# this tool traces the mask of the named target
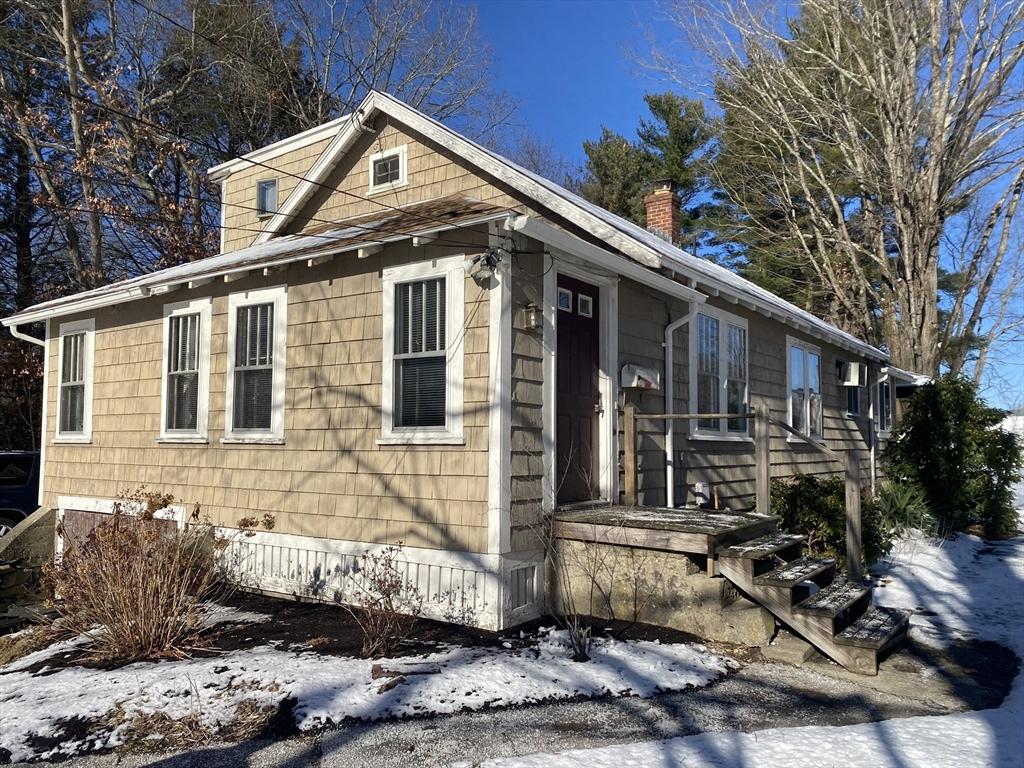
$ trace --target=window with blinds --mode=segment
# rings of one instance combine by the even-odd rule
[[[237,308],[235,335],[234,381],[232,430],[271,430],[272,424],[274,394],[273,390],[274,344],[274,302],[242,306]]]
[[[176,431],[196,432],[198,425],[200,372],[200,345],[201,317],[200,313],[170,316],[168,320],[166,396],[167,400],[165,429],[169,432]]]
[[[85,397],[86,381],[86,332],[67,333],[62,336],[62,354],[60,388],[59,431],[65,434],[80,434],[84,432]]]
[[[444,277],[399,284],[395,286],[394,396],[395,410],[394,426],[399,428],[422,427],[444,427],[446,423],[446,392],[447,388],[446,353],[446,282]]]

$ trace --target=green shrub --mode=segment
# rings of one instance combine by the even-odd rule
[[[882,457],[885,473],[895,480],[915,485],[922,490],[941,533],[962,530],[971,525],[981,525],[987,536],[1003,536],[1014,532],[1017,521],[1012,505],[1012,486],[1020,477],[1022,446],[1019,438],[998,428],[1006,412],[988,406],[978,396],[973,384],[962,377],[944,376],[934,383],[921,388],[911,398]]]
[[[813,556],[834,558],[845,568],[846,534],[845,482],[841,476],[798,475],[789,479],[776,479],[771,482],[771,513],[780,516],[780,527],[783,531],[807,537],[806,551]],[[887,483],[876,501],[865,494],[861,504],[862,555],[865,564],[870,565],[891,551],[894,542],[906,528],[927,525],[930,518],[921,490]]]

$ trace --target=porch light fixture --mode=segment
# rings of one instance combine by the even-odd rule
[[[533,303],[529,303],[522,308],[523,316],[522,325],[527,330],[535,330],[541,327],[542,323],[542,313],[539,306]]]

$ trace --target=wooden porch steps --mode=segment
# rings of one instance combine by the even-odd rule
[[[788,534],[772,533],[719,550],[716,569],[743,592],[767,609],[783,623],[828,656],[851,671],[868,675],[877,675],[879,656],[903,640],[908,630],[908,616],[899,611],[873,607],[871,587],[836,575],[835,560],[803,556],[803,537]]]

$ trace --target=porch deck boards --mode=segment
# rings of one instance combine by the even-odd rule
[[[553,523],[554,535],[559,538],[662,550],[707,556],[709,572],[713,572],[713,559],[720,550],[739,542],[776,532],[778,518],[753,513],[709,510],[692,507],[679,508],[657,507],[632,507],[620,505],[561,508],[555,512]]]

